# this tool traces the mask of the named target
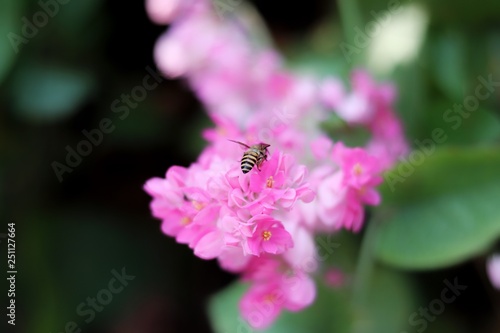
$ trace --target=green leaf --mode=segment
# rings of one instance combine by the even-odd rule
[[[384,262],[399,267],[411,269],[430,269],[452,265],[468,259],[482,252],[500,236],[500,216],[497,212],[500,194],[500,179],[498,175],[500,168],[500,150],[492,148],[472,149],[464,150],[449,148],[428,151],[430,156],[426,158],[424,151],[419,151],[425,161],[419,166],[415,166],[410,163],[403,163],[385,175],[386,183],[382,188],[384,203],[379,212],[379,217],[383,220],[376,246],[376,256]],[[411,153],[409,159],[419,163],[416,153]]]
[[[14,80],[13,87],[14,106],[19,116],[30,120],[43,121],[49,121],[58,120],[69,115],[77,110],[76,108],[87,98],[92,89],[94,82],[92,76],[87,73],[80,72],[59,67],[52,68],[41,65],[27,65],[17,72]]]
[[[494,114],[492,110],[485,108],[480,105],[476,110],[469,112],[463,109],[465,117],[456,112],[449,111],[454,109],[454,103],[447,101],[437,99],[430,105],[425,126],[425,130],[420,133],[420,137],[431,137],[434,130],[440,127],[445,131],[447,138],[443,145],[475,145],[491,143],[500,138],[500,118]]]
[[[213,330],[218,333],[230,332],[247,331],[251,332],[252,330],[240,316],[237,305],[239,300],[246,290],[246,286],[240,283],[234,283],[210,299],[208,306],[208,311],[211,321]]]
[[[426,86],[427,82],[425,79],[424,70],[427,66],[425,62],[418,62],[416,61],[397,67],[393,75],[395,80],[395,85],[398,91],[398,95],[396,109],[405,127],[405,134],[410,138],[419,136],[422,131],[422,128],[426,126],[426,117],[427,113],[421,110],[427,110],[429,98]]]
[[[433,138],[433,131],[443,131],[443,140],[437,144],[439,147],[464,145],[468,146],[489,144],[496,141],[500,136],[500,118],[496,115],[492,109],[484,107],[481,103],[474,111],[469,111],[458,103],[440,98],[434,98],[426,107],[427,112],[421,112],[421,117],[418,131],[414,131],[406,137],[415,138],[413,142],[418,143],[413,148],[419,149],[418,142],[426,141]],[[417,128],[414,124],[409,126],[415,129]]]
[[[267,329],[259,332],[279,333],[320,332],[334,331],[340,333],[349,332],[349,327],[351,320],[351,316],[349,312],[348,299],[346,292],[335,292],[321,285],[318,286],[317,298],[312,306],[303,310],[298,313],[292,313],[284,311],[273,325]],[[253,330],[244,320],[239,314],[238,303],[246,289],[246,285],[239,283],[235,283],[211,299],[208,309],[214,331],[218,333],[233,332],[250,332]]]
[[[350,287],[348,282],[344,288],[336,289],[328,288],[321,283],[317,283],[317,296],[315,302],[309,307],[296,313],[284,311],[273,325],[267,329],[259,332],[276,333],[296,333],[309,332],[314,333],[333,332],[337,333],[360,332],[382,333],[391,332],[399,332],[407,327],[409,314],[415,310],[416,300],[413,286],[405,275],[379,266],[375,271],[369,285],[366,301],[362,306],[352,309],[350,301]],[[208,304],[208,311],[213,330],[218,333],[239,332],[253,332],[252,328],[248,326],[239,313],[238,303],[246,289],[246,285],[239,283],[235,283],[213,297]]]
[[[491,22],[498,22],[498,14],[500,11],[500,3],[496,0],[485,0],[481,1],[481,5],[476,5],[475,3],[468,0],[423,0],[421,1],[432,15],[432,20],[438,25],[446,26],[448,27],[454,24],[460,24],[465,26],[469,26],[472,24],[480,24],[485,25]]]
[[[320,249],[325,244],[337,244],[333,252],[322,258],[320,272],[332,267],[342,270],[344,277],[344,285],[336,288],[326,287],[318,275],[316,301],[309,307],[295,314],[284,310],[273,325],[262,332],[277,333],[310,332],[334,332],[338,333],[367,332],[375,333],[398,332],[406,328],[409,314],[414,311],[416,304],[415,289],[407,275],[384,267],[376,266],[367,276],[367,287],[359,302],[353,303],[352,293],[354,286],[353,277],[359,244],[356,236],[347,232],[341,232],[334,235],[320,235],[316,240]],[[211,298],[208,305],[208,312],[212,325],[213,330],[218,333],[241,332],[252,332],[240,315],[238,308],[238,303],[248,286],[241,283],[235,283]],[[325,254],[330,252],[321,249],[320,253]]]
[[[467,82],[466,66],[467,62],[467,40],[463,33],[456,30],[451,30],[441,33],[435,33],[429,42],[431,58],[430,64],[432,68],[430,72],[434,75],[436,81],[439,86],[448,97],[453,100],[461,100],[467,88],[466,84]]]
[[[416,303],[417,303],[414,286],[408,278],[403,274],[379,266],[374,272],[373,278],[370,282],[364,305],[356,309],[355,314],[354,326],[351,332],[362,333],[367,332],[374,333],[401,332],[406,330],[411,331],[408,324],[408,319],[411,313],[416,310]]]

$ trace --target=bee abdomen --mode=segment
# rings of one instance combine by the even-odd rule
[[[248,173],[254,166],[255,165],[257,161],[257,157],[255,152],[249,152],[244,154],[242,159],[241,162],[241,169],[244,174]]]

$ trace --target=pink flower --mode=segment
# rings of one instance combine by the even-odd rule
[[[373,115],[369,122],[363,123],[373,132],[373,138],[367,148],[369,152],[380,159],[381,165],[384,169],[390,168],[399,158],[408,152],[408,146],[404,136],[402,125],[392,108],[396,97],[396,91],[393,85],[387,84],[376,85],[374,81],[366,71],[358,70],[352,73],[353,90],[357,92],[372,105]]]
[[[337,143],[333,148],[329,159],[321,160],[323,165],[313,170],[311,176],[311,187],[317,190],[317,198],[314,209],[319,219],[317,226],[318,230],[333,231],[343,228],[356,232],[361,229],[364,219],[364,204],[379,205],[381,198],[375,187],[381,183],[382,179],[380,175],[381,167],[378,159],[370,155],[363,148],[347,148],[341,143]],[[306,220],[311,221],[310,217]]]
[[[279,205],[287,209],[291,208],[297,199],[307,202],[313,201],[314,193],[304,181],[306,174],[306,168],[303,166],[296,166],[293,156],[279,152],[275,152],[272,156],[262,167],[260,172],[253,172],[250,176],[250,190],[261,195],[264,201]]]
[[[300,271],[296,271],[284,276],[283,287],[286,302],[285,302],[284,306],[287,310],[292,311],[299,311],[312,304],[316,296],[316,288],[313,280],[306,274]]]
[[[364,150],[360,148],[346,148],[341,142],[335,145],[333,154],[335,162],[337,160],[342,169],[344,175],[343,184],[355,190],[357,195],[359,196],[363,203],[374,205],[378,205],[380,202],[380,197],[378,192],[373,188],[382,182],[382,178],[380,175],[381,170],[380,163],[378,159],[370,155]]]
[[[208,228],[202,231],[198,230],[196,232],[198,236],[202,233],[202,236],[195,240],[197,241],[189,245],[194,251],[195,255],[203,259],[213,259],[218,257],[222,253],[225,244],[224,239],[224,235],[221,231],[216,228]]]
[[[312,153],[315,159],[319,160],[323,160],[329,157],[333,147],[333,143],[331,139],[324,135],[321,136],[312,141],[311,146]]]
[[[365,96],[353,93],[348,96],[344,98],[342,102],[337,105],[336,111],[339,116],[347,122],[351,124],[366,124],[370,122],[374,116],[374,109],[369,100]]]
[[[252,35],[257,29],[253,20],[239,19],[220,19],[214,11],[214,4],[207,0],[147,0],[146,7],[151,19],[160,24],[171,23],[170,29],[157,41],[154,53],[157,65],[164,74],[171,77],[184,77],[213,121],[215,127],[202,132],[208,144],[196,161],[188,167],[171,167],[164,178],[153,178],[146,182],[144,190],[152,196],[151,207],[152,215],[161,220],[161,230],[181,243],[189,246],[197,257],[217,260],[223,269],[239,274],[251,286],[240,302],[240,309],[244,318],[255,328],[264,328],[270,325],[283,310],[298,311],[310,305],[315,300],[316,290],[311,276],[318,267],[314,237],[317,232],[334,232],[342,228],[356,232],[363,227],[365,205],[378,205],[381,199],[376,189],[382,180],[380,173],[394,164],[407,150],[403,127],[393,109],[396,92],[391,84],[379,84],[365,71],[352,72],[352,90],[347,92],[340,78],[330,77],[325,79],[297,74],[287,69],[280,54],[267,44],[252,42],[263,39]],[[347,148],[340,142],[335,143],[323,132],[322,123],[333,111],[350,126],[360,126],[369,130],[372,136],[365,147]],[[240,141],[249,145],[259,142],[271,144],[270,155],[259,168],[255,167],[247,174],[242,174],[240,162],[245,150],[227,139]]]
[[[328,78],[322,85],[320,89],[320,95],[324,104],[329,108],[333,108],[336,113],[344,120],[351,125],[359,125],[367,128],[373,133],[373,137],[368,144],[367,149],[370,153],[380,159],[382,168],[386,169],[390,168],[398,159],[408,152],[408,146],[403,133],[403,128],[401,123],[393,110],[393,104],[396,97],[396,91],[393,85],[389,84],[385,84],[377,85],[373,79],[366,71],[360,70],[356,70],[351,74],[352,89],[350,93],[345,93],[341,84],[338,80]]]
[[[500,254],[497,253],[490,256],[487,260],[487,273],[492,285],[497,289],[500,290]]]
[[[223,256],[222,261],[226,267],[236,270],[240,270],[246,261],[241,257],[247,254],[258,256],[264,253],[281,254],[293,247],[293,241],[290,234],[279,220],[270,215],[279,211],[283,207],[291,209],[298,198],[304,201],[312,200],[314,194],[304,180],[305,176],[305,167],[297,166],[289,155],[277,152],[270,164],[264,162],[262,171],[254,170],[251,176],[243,174],[240,169],[240,163],[235,159],[220,159],[221,154],[213,151],[215,156],[201,164],[195,163],[188,168],[176,167],[170,168],[165,179],[155,178],[146,182],[145,189],[153,198],[151,206],[154,216],[163,220],[162,229],[166,234],[175,237],[178,242],[186,244],[193,249],[195,254],[204,259],[209,259]],[[252,177],[257,175],[256,182],[264,181],[258,176],[268,180],[276,176],[278,188],[252,185]],[[240,150],[237,145],[229,142],[229,147],[236,151]],[[228,251],[227,246],[241,249]],[[230,262],[231,258],[237,261],[234,265]]]
[[[224,241],[224,235],[218,229],[216,225],[221,207],[205,189],[196,186],[197,181],[206,181],[205,175],[199,174],[196,163],[188,169],[180,167],[173,167],[168,170],[165,179],[153,178],[146,183],[144,188],[153,198],[151,206],[154,216],[163,220],[161,229],[164,233],[175,238],[180,243],[188,244],[199,257],[209,259],[217,257],[223,249]]]
[[[269,326],[279,315],[283,309],[284,297],[278,281],[273,281],[269,283],[253,285],[245,294],[240,301],[240,310],[243,317],[249,324],[251,326],[256,329],[263,329]]]
[[[345,96],[345,91],[344,87],[342,83],[339,79],[332,77],[328,77],[321,83],[320,90],[320,96],[321,102],[325,104],[329,108],[335,109],[340,105],[342,101]]]
[[[272,275],[265,281],[260,281],[251,286],[249,290],[245,293],[240,302],[240,310],[244,319],[254,328],[259,329],[263,329],[269,326],[277,317],[284,308],[290,311],[299,311],[308,306],[313,302],[316,296],[316,290],[314,282],[306,275],[300,272],[290,272]]]
[[[373,139],[367,144],[367,149],[372,155],[377,156],[380,161],[382,167],[385,169],[391,168],[398,159],[408,153],[409,148],[404,136],[404,130],[401,123],[391,109],[385,108],[380,111],[370,126],[373,133]]]
[[[260,256],[249,256],[250,259],[242,274],[242,280],[246,282],[261,283],[272,280],[279,273],[286,269],[285,263],[279,259],[280,257],[264,253]]]
[[[247,239],[248,245],[249,253],[258,256],[262,253],[279,254],[284,252],[289,248],[293,247],[293,241],[289,233],[284,228],[282,224],[278,221],[269,216],[258,216],[250,220],[256,224],[256,226],[251,237]]]
[[[317,214],[319,218],[317,229],[329,232],[336,231],[343,228],[357,232],[361,229],[364,216],[364,210],[362,204],[359,199],[354,190],[350,189],[342,184],[342,173],[338,172],[331,176],[324,178],[318,188],[318,193]]]
[[[248,265],[253,256],[249,256],[244,253],[241,247],[237,246],[225,246],[220,254],[217,259],[221,268],[233,273],[241,273]]]

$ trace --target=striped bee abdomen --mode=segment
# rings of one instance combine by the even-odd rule
[[[244,174],[248,173],[255,165],[260,158],[260,152],[253,150],[249,150],[244,154],[242,159],[241,162],[241,169]]]
[[[244,174],[246,174],[256,165],[259,171],[262,164],[267,159],[268,153],[267,148],[271,145],[264,143],[260,143],[250,146],[244,143],[238,141],[228,140],[238,144],[247,149],[243,155],[241,162],[241,169]]]

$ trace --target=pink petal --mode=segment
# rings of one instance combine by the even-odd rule
[[[315,244],[312,232],[300,226],[296,226],[292,231],[291,229],[291,234],[293,241],[293,247],[290,247],[288,251],[283,255],[289,264],[293,267],[297,267],[308,272],[312,272],[316,270],[318,265],[316,258],[316,253]]]
[[[325,79],[320,88],[320,98],[324,104],[331,108],[336,108],[340,103],[344,97],[345,93],[344,88],[342,83],[339,79],[331,77]]]
[[[285,298],[286,296],[285,308],[291,311],[298,311],[312,304],[316,296],[316,288],[314,282],[306,275],[301,273],[288,277],[284,288]]]
[[[500,290],[500,254],[495,254],[491,256],[490,256],[487,261],[487,266],[486,266],[489,279],[490,279],[491,283],[496,289]]]
[[[278,316],[282,310],[283,305],[283,301],[280,294],[281,293],[281,289],[277,283],[272,280],[264,285],[253,286],[245,293],[240,301],[240,309],[242,316],[249,324],[251,326],[256,329],[263,329],[269,326]]]
[[[213,204],[208,206],[207,206],[199,211],[199,212],[193,219],[193,223],[203,225],[211,224],[217,219],[220,208],[220,206]]]
[[[188,171],[186,168],[178,166],[173,166],[168,169],[168,170],[166,174],[166,179],[174,184],[178,186],[184,186],[185,183],[188,177]]]
[[[157,42],[154,49],[154,58],[159,69],[165,74],[171,77],[177,77],[185,74],[193,65],[192,61],[187,53],[186,49],[182,43],[178,40],[170,38],[168,34],[167,35],[161,36]]]
[[[148,180],[144,185],[144,190],[149,194],[152,196],[162,196],[162,195],[165,190],[165,179],[155,177]]]
[[[245,256],[243,252],[241,247],[231,246],[225,246],[222,251],[218,257],[219,265],[224,269],[230,272],[235,273],[241,272],[248,264],[250,260],[251,256]]]
[[[381,201],[381,197],[379,193],[379,192],[374,189],[370,189],[366,191],[362,197],[363,202],[370,205],[375,205],[373,206],[379,205]]]
[[[327,157],[333,146],[333,141],[328,137],[323,135],[311,142],[311,149],[313,154],[316,159],[324,159]]]
[[[268,253],[275,254],[281,253],[285,250],[284,249],[283,247],[278,245],[276,242],[266,241],[262,241],[261,243],[263,251]],[[272,238],[274,238],[274,233],[273,236]]]
[[[187,1],[185,0],[146,0],[146,9],[149,16],[152,21],[158,24],[167,24],[171,22],[175,17],[181,6],[181,1]]]
[[[221,232],[216,230],[208,233],[199,240],[194,249],[194,254],[203,259],[211,259],[215,258],[220,255],[224,247],[224,238]]]

